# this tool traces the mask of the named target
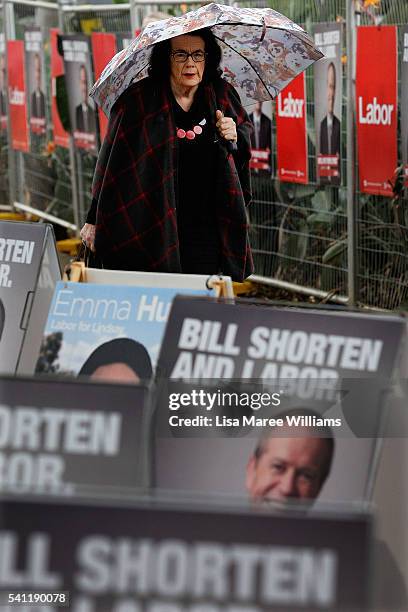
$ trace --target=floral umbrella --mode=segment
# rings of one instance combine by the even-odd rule
[[[90,94],[108,116],[113,105],[120,95],[132,84],[146,77],[148,73],[149,61],[154,44],[187,33],[206,27],[210,28],[222,50],[222,61],[223,77],[233,85],[238,91],[244,106],[260,101],[272,99],[295,77],[323,55],[315,46],[310,36],[299,26],[273,9],[241,8],[212,3],[176,17],[150,23],[128,47],[114,56],[92,88]]]

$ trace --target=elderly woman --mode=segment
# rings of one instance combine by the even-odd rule
[[[81,235],[86,244],[96,252],[106,268],[147,271],[207,274],[223,273],[240,282],[252,272],[252,260],[247,233],[248,228],[245,207],[251,200],[249,170],[251,125],[234,88],[220,77],[221,51],[210,30],[204,29],[156,44],[150,62],[149,77],[133,85],[121,96],[112,109],[108,131],[99,155],[92,188],[92,204]]]

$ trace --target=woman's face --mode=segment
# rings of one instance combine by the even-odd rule
[[[177,85],[183,87],[196,87],[202,80],[205,67],[205,61],[195,62],[190,55],[184,62],[176,62],[172,55],[170,59],[171,75],[172,81]],[[197,51],[205,52],[205,44],[203,40],[200,36],[182,35],[171,39],[171,52],[184,51],[188,53],[193,53]]]

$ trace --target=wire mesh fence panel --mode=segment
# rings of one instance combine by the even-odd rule
[[[53,127],[51,117],[51,63],[50,28],[58,28],[58,7],[52,7],[13,3],[13,22],[15,33],[15,39],[24,41],[27,28],[40,28],[42,34],[41,55],[43,60],[33,64],[26,65],[26,82],[29,70],[38,71],[35,76],[30,76],[33,83],[36,77],[41,81],[44,89],[44,112],[46,121],[44,130],[39,133],[32,129],[31,118],[37,114],[31,109],[34,92],[27,91],[29,132],[29,144],[27,152],[15,151],[15,169],[16,197],[17,201],[42,213],[47,213],[73,224],[72,195],[69,156],[66,150],[54,145]],[[57,238],[64,235],[64,230],[60,230],[58,223],[55,229]]]
[[[131,33],[132,28],[131,23],[130,9],[129,5],[123,6],[119,9],[113,5],[107,10],[100,10],[96,4],[95,7],[84,9],[84,7],[64,7],[63,16],[63,29],[65,33],[76,33],[89,34],[93,32],[118,32]]]
[[[265,178],[254,172],[252,176],[253,200],[250,209],[251,236],[255,262],[255,272],[259,275],[269,277],[309,287],[345,294],[347,290],[347,247],[346,243],[347,223],[345,187],[322,186],[317,184],[316,173],[316,142],[314,118],[314,81],[313,68],[306,70],[306,111],[308,166],[308,185],[281,182],[274,178]],[[345,19],[345,1],[336,0],[325,2],[313,1],[299,2],[287,0],[279,0],[273,3],[273,8],[305,27],[310,33],[316,23]],[[272,146],[273,168],[277,168],[276,108],[273,107]],[[236,6],[265,7],[263,0],[256,0],[252,2],[234,2]],[[343,166],[340,173],[345,176],[346,153],[344,144],[342,154]],[[345,119],[346,105],[343,99],[343,118]],[[343,73],[343,86],[345,91],[345,77]],[[341,141],[345,143],[345,132]],[[334,248],[338,242],[339,248]]]
[[[124,38],[133,38],[130,10],[129,5],[124,5],[118,8],[113,5],[107,9],[99,9],[97,5],[89,9],[79,6],[72,7],[64,6],[63,17],[63,29],[65,34],[81,34],[90,35],[94,32],[103,32],[123,35]],[[91,202],[91,192],[92,180],[96,163],[96,155],[81,149],[76,149],[76,169],[77,173],[76,182],[78,190],[79,221],[81,226],[85,221]]]
[[[304,186],[280,182],[274,178],[265,179],[254,173],[252,179],[254,199],[249,211],[256,274],[313,288],[346,295],[348,279],[347,260],[347,199],[345,178],[347,165],[346,128],[347,112],[353,112],[346,97],[345,26],[342,39],[343,93],[341,119],[341,169],[342,183],[339,187],[319,185],[316,176],[316,145],[314,79],[313,67],[306,71],[308,161],[309,183]],[[358,214],[358,273],[360,284],[359,300],[368,305],[384,308],[396,308],[408,301],[407,229],[408,225],[407,200],[401,197],[396,203],[390,198],[362,194],[356,189],[356,203]],[[294,0],[275,0],[273,7],[304,27],[310,34],[316,24],[330,22],[346,23],[346,0],[307,0],[301,3]],[[380,22],[401,25],[408,23],[408,3],[404,0],[395,0],[387,2],[383,0],[378,7],[356,2],[357,17],[359,24],[366,25]],[[276,169],[276,122],[272,121],[274,166]],[[252,2],[233,2],[238,6],[264,7],[263,3],[256,0]],[[398,135],[399,165],[402,160],[400,129]],[[399,31],[400,56],[403,47]],[[358,178],[358,159],[354,173]]]
[[[188,11],[196,9],[203,5],[204,3],[189,0],[183,3],[166,0],[160,0],[160,3],[148,2],[134,2],[134,9],[137,23],[140,27],[145,24],[150,17],[154,18],[154,16],[162,18],[165,18],[165,15],[172,16],[178,16]]]

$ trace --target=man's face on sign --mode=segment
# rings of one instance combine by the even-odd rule
[[[334,111],[334,107],[336,91],[336,79],[335,70],[332,64],[330,64],[328,69],[327,76],[327,105],[328,113],[332,115]]]
[[[88,99],[88,89],[87,76],[86,69],[82,66],[80,69],[79,77],[80,83],[81,101],[85,104],[87,103]]]
[[[263,501],[268,500],[280,502],[288,502],[293,499],[304,500],[316,499],[324,481],[327,464],[330,460],[329,444],[327,439],[308,435],[305,429],[305,435],[301,437],[271,437],[262,441],[258,456],[253,455],[250,459],[247,466],[246,487],[252,500],[257,501]]]

